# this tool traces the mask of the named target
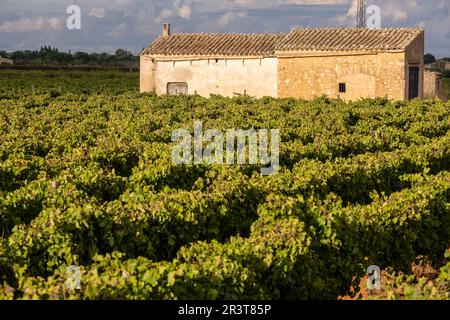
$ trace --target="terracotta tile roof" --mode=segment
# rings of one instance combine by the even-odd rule
[[[380,29],[332,28],[323,28],[311,29],[295,28],[290,33],[272,34],[174,34],[168,37],[160,37],[143,50],[141,54],[146,55],[191,56],[195,55],[216,56],[275,56],[275,52],[290,51],[338,51],[391,50],[404,49],[424,30],[417,28]]]
[[[151,43],[149,47],[143,50],[142,54],[153,55],[188,55],[247,56],[263,56],[274,55],[276,44],[286,36],[286,33],[280,34],[210,34],[203,33],[199,34],[174,34],[169,37],[160,37]]]
[[[339,51],[390,50],[405,49],[419,34],[423,32],[423,29],[415,28],[381,29],[334,28],[311,29],[295,28],[281,41],[277,44],[276,51]]]

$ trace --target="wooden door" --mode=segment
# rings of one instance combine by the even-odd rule
[[[187,95],[188,93],[188,84],[184,82],[174,82],[172,83],[168,83],[167,88],[167,94],[170,95]]]
[[[408,94],[409,99],[413,99],[419,97],[419,67],[410,67],[409,70],[409,96]]]

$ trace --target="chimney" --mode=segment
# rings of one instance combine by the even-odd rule
[[[171,33],[170,26],[170,24],[166,23],[163,26],[163,37],[170,37]]]

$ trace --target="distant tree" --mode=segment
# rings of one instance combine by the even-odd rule
[[[0,57],[7,58],[9,57],[7,56],[9,56],[7,52],[3,50],[0,50]]]
[[[117,49],[115,52],[115,56],[120,59],[121,58],[125,58],[131,55],[131,53],[123,49]]]
[[[89,61],[89,54],[88,54],[84,52],[75,52],[73,56],[75,60],[79,63],[88,63]]]
[[[424,59],[424,63],[427,64],[433,63],[436,62],[436,59],[434,55],[427,53],[429,54],[425,54]]]
[[[114,59],[116,63],[116,64],[121,65],[125,63],[125,64],[129,62],[135,60],[132,58],[134,58],[131,52],[128,51],[123,49],[119,49],[117,50],[116,50]]]

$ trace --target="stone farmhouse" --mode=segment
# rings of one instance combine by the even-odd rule
[[[0,56],[0,65],[10,65],[10,66],[14,65],[14,61],[11,59],[4,58]]]
[[[206,97],[212,94],[231,96],[238,94],[245,94],[256,97],[293,97],[309,99],[319,96],[339,97],[345,100],[355,100],[361,98],[387,97],[392,99],[405,100],[423,96],[424,78],[424,30],[413,28],[386,29],[344,28],[329,28],[311,29],[295,28],[288,33],[272,34],[171,34],[169,24],[163,26],[163,34],[141,52],[140,85],[141,92],[152,91],[159,95],[170,94],[198,94]]]

